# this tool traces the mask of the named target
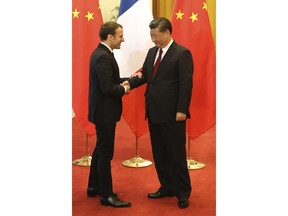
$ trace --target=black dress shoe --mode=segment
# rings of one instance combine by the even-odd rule
[[[187,199],[182,199],[178,200],[178,207],[181,208],[185,208],[189,206],[189,200]]]
[[[163,192],[158,191],[154,193],[149,193],[148,196],[148,198],[155,199],[157,199],[165,197],[171,197],[175,196],[173,193]]]
[[[91,187],[88,187],[87,190],[87,196],[90,197],[96,197],[98,195],[99,197],[100,193],[99,190],[96,189]]]
[[[132,203],[120,200],[117,196],[111,196],[107,198],[100,197],[100,201],[101,205],[107,206],[118,207],[130,207]]]

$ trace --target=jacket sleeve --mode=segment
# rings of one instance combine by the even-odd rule
[[[189,107],[191,99],[193,83],[193,75],[194,67],[193,62],[192,55],[190,51],[186,49],[184,52],[182,52],[179,58],[178,68],[179,84],[179,92],[178,99],[179,99],[177,107],[177,111],[180,112],[188,114],[189,112]]]
[[[114,96],[122,97],[125,93],[125,89],[124,87],[120,85],[119,72],[115,71],[114,67],[113,69],[113,64],[110,59],[108,55],[102,55],[95,64],[94,67],[95,67],[95,71],[97,71],[97,75],[99,80],[99,84],[101,89],[104,94]],[[118,73],[118,74],[114,74],[117,73]]]

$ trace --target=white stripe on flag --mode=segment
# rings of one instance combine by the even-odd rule
[[[120,16],[118,17],[117,22],[123,26],[123,31],[125,42],[122,43],[120,49],[114,50],[114,54],[120,69],[120,77],[127,77],[129,76],[141,68],[146,56],[148,49],[155,45],[151,40],[149,24],[153,18],[152,13],[151,5],[149,1],[145,0],[138,0],[137,2]]]

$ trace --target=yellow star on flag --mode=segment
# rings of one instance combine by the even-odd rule
[[[203,4],[202,10],[203,9],[205,9],[207,12],[207,5],[204,1]]]
[[[89,19],[94,19],[93,16],[94,13],[91,13],[88,11],[86,16],[85,16],[88,20],[89,21],[91,20]]]
[[[194,14],[192,11],[192,16],[188,17],[192,20],[193,23],[195,20],[198,20],[197,15],[198,17],[198,14]]]
[[[182,10],[180,10],[176,13],[175,14],[177,15],[176,20],[179,19],[183,20],[182,19],[182,16],[185,14],[180,11]]]
[[[74,11],[75,12],[71,12],[73,13],[73,18],[76,18],[74,17],[79,18],[78,15],[78,14],[81,12],[77,11],[77,7]]]

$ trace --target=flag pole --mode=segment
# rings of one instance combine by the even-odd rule
[[[138,139],[137,135],[136,138],[136,155],[135,157],[128,160],[123,161],[122,163],[124,166],[137,168],[140,167],[146,167],[152,165],[152,162],[148,160],[144,159],[139,156]]]
[[[88,136],[88,134],[86,134],[86,155],[83,157],[79,159],[74,160],[73,163],[74,165],[81,166],[90,166],[91,164],[92,157],[89,154]]]
[[[187,165],[189,170],[198,169],[204,168],[205,166],[205,164],[200,162],[198,162],[192,159],[191,154],[191,150],[190,139],[188,135],[188,150]]]

